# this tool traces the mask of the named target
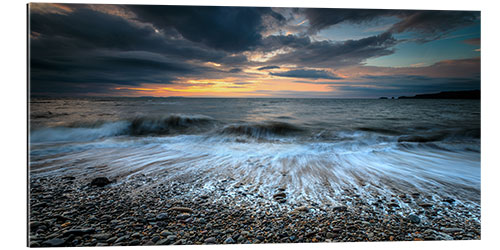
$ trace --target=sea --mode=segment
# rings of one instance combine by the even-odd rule
[[[393,197],[397,194],[419,193],[435,200],[452,198],[459,204],[480,205],[481,166],[480,131],[480,100],[358,99],[191,98],[166,98],[86,97],[82,98],[31,98],[29,105],[29,153],[30,177],[59,176],[73,175],[77,178],[90,178],[94,176],[105,176],[123,182],[136,175],[150,175],[155,183],[177,181],[182,176],[191,176],[190,181],[207,190],[214,189],[217,183],[226,181],[230,192],[232,185],[247,185],[252,192],[270,198],[277,187],[286,187],[288,203],[340,204],[344,189],[354,190],[360,197],[369,201],[382,196]]]

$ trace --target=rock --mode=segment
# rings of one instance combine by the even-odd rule
[[[399,204],[394,202],[391,202],[386,204],[388,205],[386,206],[391,207],[399,207]]]
[[[446,233],[450,233],[461,232],[464,230],[460,228],[443,228],[445,227],[441,228],[441,231]]]
[[[224,244],[234,244],[235,242],[232,237],[228,237],[224,242]]]
[[[110,238],[111,238],[112,235],[107,233],[104,233],[100,234],[94,234],[93,237],[94,238],[98,240],[106,240]]]
[[[168,242],[174,242],[177,238],[178,237],[174,235],[170,235],[166,237],[166,238]]]
[[[407,218],[411,223],[416,224],[420,223],[421,221],[421,220],[417,215],[413,214],[409,215]]]
[[[161,238],[157,235],[156,235],[152,237],[151,241],[155,243],[159,241],[160,239]]]
[[[39,226],[43,225],[43,223],[38,221],[33,221],[31,222],[30,222],[29,226],[31,231],[35,231]]]
[[[192,208],[182,207],[173,207],[167,210],[172,211],[177,211],[187,213],[194,213],[194,210],[190,209]]]
[[[157,245],[168,245],[170,241],[167,239],[162,239],[158,241],[154,244]]]
[[[345,211],[347,210],[347,206],[337,206],[333,208],[332,211],[334,212],[339,211],[337,212]]]
[[[282,198],[280,199],[286,198],[286,193],[282,192],[280,192],[275,194],[274,193],[273,198],[278,199]]]
[[[110,215],[104,215],[100,218],[103,220],[110,221],[112,218],[112,216]]]
[[[117,237],[115,236],[112,237],[106,240],[107,243],[110,244],[114,243],[117,239]]]
[[[161,213],[157,215],[156,218],[158,220],[164,220],[168,218],[168,215],[165,213]]]
[[[186,243],[186,239],[181,239],[173,243],[175,245],[185,245]]]
[[[63,236],[66,237],[70,235],[80,236],[88,234],[92,234],[96,231],[95,230],[94,228],[84,228],[82,229],[72,229],[68,230],[63,233]]]
[[[428,208],[433,206],[433,204],[427,203],[419,203],[418,205],[424,208]]]
[[[281,198],[280,197],[276,198],[276,201],[279,203],[285,203],[287,200],[285,198]]]
[[[98,177],[94,179],[93,179],[90,184],[92,186],[103,187],[111,183],[111,182],[108,178],[104,177]]]
[[[30,206],[33,208],[41,208],[49,206],[50,205],[46,202],[39,202]]]
[[[33,248],[38,247],[40,247],[40,243],[35,241],[31,241],[29,246]]]
[[[58,221],[61,222],[70,221],[71,219],[67,217],[60,215],[56,215],[52,218],[54,218]]]
[[[172,232],[165,230],[164,230],[160,233],[160,237],[161,236],[165,237],[174,234]]]
[[[136,239],[135,239],[131,241],[130,240],[129,245],[134,246],[139,245],[140,244],[140,240]]]
[[[151,240],[147,241],[144,245],[155,245],[155,242]]]
[[[216,243],[216,239],[214,237],[210,237],[206,239],[203,241],[207,244],[214,244]]]
[[[455,239],[451,236],[447,234],[440,232],[436,232],[436,239],[439,240],[453,240]]]
[[[47,240],[43,242],[42,241],[42,246],[53,247],[60,247],[64,245],[65,244],[65,240],[58,238],[52,238],[54,239]]]
[[[452,203],[456,201],[452,198],[448,198],[450,197],[443,199],[443,202]]]
[[[309,210],[310,209],[306,206],[303,206],[299,207],[295,210],[302,212],[308,212]]]
[[[329,239],[333,239],[334,235],[333,233],[329,232],[327,233],[326,234],[326,238]]]
[[[129,236],[127,235],[125,235],[119,238],[114,242],[115,244],[118,243],[128,240]]]
[[[178,220],[184,220],[190,217],[190,214],[188,213],[183,213],[176,216],[177,221]]]
[[[137,232],[134,233],[130,236],[133,238],[140,238],[141,236],[141,234]]]

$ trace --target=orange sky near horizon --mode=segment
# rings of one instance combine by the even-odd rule
[[[184,79],[171,84],[144,83],[137,87],[118,87],[114,90],[122,90],[123,96],[145,96],[164,97],[173,96],[196,97],[271,97],[272,93],[276,93],[281,91],[294,92],[316,92],[319,96],[322,93],[330,93],[335,89],[327,84],[321,84],[293,82],[293,79],[285,79],[266,77],[245,81],[244,84],[238,84],[238,78],[208,79]]]

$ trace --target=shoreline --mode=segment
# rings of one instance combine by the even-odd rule
[[[223,182],[212,192],[203,195],[192,191],[201,188],[186,180],[174,181],[168,184],[163,183],[150,187],[150,182],[155,182],[151,175],[138,174],[126,179],[99,187],[90,185],[90,179],[67,176],[40,177],[30,173],[29,243],[31,247],[64,246],[159,245],[236,244],[324,242],[397,241],[442,240],[477,240],[481,237],[480,205],[472,205],[451,200],[433,201],[423,194],[395,194],[390,197],[384,197],[374,202],[364,200],[353,190],[346,190],[340,199],[345,205],[311,204],[288,204],[286,200],[286,190],[277,190],[275,197],[259,197],[239,185],[230,188]],[[419,208],[413,213],[409,213],[398,205],[397,200],[417,204]]]

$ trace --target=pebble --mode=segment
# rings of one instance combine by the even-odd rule
[[[187,213],[194,213],[194,210],[190,209],[192,208],[182,207],[173,207],[168,210],[170,210],[182,212]]]
[[[395,194],[390,197],[377,194],[373,200],[364,200],[362,195],[356,196],[354,189],[339,198],[338,203],[350,205],[330,206],[324,204],[303,202],[300,206],[292,202],[282,205],[275,202],[286,202],[285,190],[277,190],[276,197],[266,197],[250,184],[242,185],[239,190],[247,194],[247,198],[240,195],[233,196],[231,183],[222,184],[224,191],[217,185],[209,197],[194,198],[188,195],[193,190],[204,187],[192,183],[186,184],[181,182],[163,183],[145,193],[141,189],[145,186],[143,180],[135,182],[131,179],[115,185],[110,185],[105,189],[91,188],[85,178],[77,178],[73,184],[58,182],[57,178],[41,183],[36,191],[31,193],[30,204],[43,204],[38,206],[30,206],[30,229],[29,242],[32,247],[53,245],[70,246],[128,246],[132,245],[209,244],[262,243],[374,241],[401,240],[459,240],[480,239],[480,214],[470,207],[459,204],[453,207],[445,203],[447,198],[432,197],[443,202],[427,203],[432,199],[426,196],[403,195]],[[386,212],[387,204],[402,202],[401,198],[411,200],[403,207],[394,207],[392,211]],[[141,186],[132,196],[130,190]],[[412,210],[415,214],[403,215]],[[373,202],[379,199],[379,207]],[[70,222],[65,228],[61,225]],[[422,218],[427,218],[424,224]],[[219,200],[212,200],[213,196]],[[74,190],[68,193],[68,189]]]
[[[43,242],[42,241],[42,246],[55,247],[60,247],[64,245],[65,243],[66,242],[62,239],[58,238],[52,238],[54,239],[47,240]]]
[[[184,220],[190,217],[190,214],[186,213],[183,213],[176,216],[177,221],[178,220]]]
[[[412,214],[408,216],[408,219],[411,223],[416,224],[420,223],[421,221],[420,217],[416,216],[418,215]]]
[[[131,241],[130,240],[129,245],[134,246],[139,245],[140,244],[140,240],[136,239],[135,239]]]
[[[160,220],[164,220],[168,218],[168,215],[165,213],[161,213],[157,215],[156,218],[156,219]]]
[[[90,184],[91,186],[102,187],[103,187],[111,183],[111,182],[108,178],[104,177],[100,177],[93,179]]]
[[[167,245],[170,241],[166,239],[162,239],[158,241],[154,244],[157,245]]]
[[[92,237],[98,240],[106,240],[110,238],[111,238],[112,235],[107,233],[102,233],[104,234],[94,234]]]
[[[224,244],[234,244],[235,242],[232,237],[228,237],[224,242]]]
[[[168,242],[174,242],[177,238],[178,237],[174,235],[170,235],[166,237],[166,238]]]
[[[332,211],[336,212],[337,211],[345,211],[347,210],[347,206],[337,206],[333,208],[332,207]]]
[[[85,228],[81,229],[71,229],[64,232],[63,235],[65,237],[71,235],[79,236],[87,234],[91,234],[95,232],[95,229],[93,228]]]
[[[128,240],[129,236],[127,235],[125,235],[117,239],[114,243],[118,243]]]
[[[461,232],[464,230],[460,228],[441,228],[440,230],[443,232],[448,233],[452,233]]]
[[[433,206],[433,204],[427,203],[419,203],[418,205],[424,208],[428,208]]]
[[[215,244],[216,243],[216,239],[214,237],[210,237],[204,240],[206,241],[203,241],[207,244]]]
[[[165,230],[161,232],[160,235],[161,236],[165,237],[174,234],[172,232]]]

